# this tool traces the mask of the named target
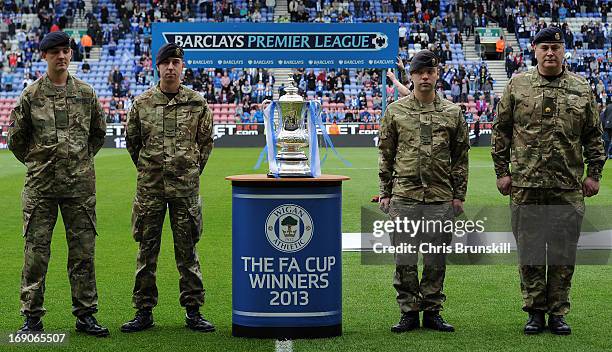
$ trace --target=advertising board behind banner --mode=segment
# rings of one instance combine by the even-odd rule
[[[264,124],[251,123],[253,124],[215,124],[213,128],[213,136],[215,148],[222,147],[259,147],[263,148],[265,144]],[[335,126],[329,124],[325,125],[335,147],[376,147],[378,144],[378,135],[379,123],[342,123]],[[107,133],[104,147],[109,148],[125,148],[124,127],[122,124],[109,124],[107,127]],[[489,146],[490,142],[492,123],[481,123],[479,138],[477,142],[473,129],[473,125],[470,125],[470,139],[472,144],[480,146]],[[326,148],[321,136],[319,142],[322,149]],[[0,149],[3,147],[0,139]],[[320,130],[317,134],[321,135]]]

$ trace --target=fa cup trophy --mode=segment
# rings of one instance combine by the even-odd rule
[[[270,167],[269,176],[288,177],[316,177],[320,175],[320,170],[316,124],[320,110],[320,103],[316,101],[305,102],[303,98],[298,94],[298,90],[293,79],[290,74],[290,84],[285,88],[286,94],[279,98],[278,103],[266,101],[262,104],[269,107],[264,107],[266,138],[268,150],[268,159]]]

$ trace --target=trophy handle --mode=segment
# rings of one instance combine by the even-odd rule
[[[322,105],[320,101],[318,100],[311,100],[311,103],[316,105],[316,107],[315,112],[318,113],[321,111]]]
[[[316,115],[318,115],[321,113],[322,105],[320,101],[316,100],[311,100],[310,99],[309,104],[313,104],[315,107],[313,111],[314,111],[315,116],[309,116],[311,111],[309,107],[307,115],[309,119],[316,119]],[[316,120],[313,120],[313,125],[316,128],[317,123]],[[310,124],[308,124],[309,129],[310,128]]]
[[[310,102],[311,104],[315,104],[317,107],[317,111],[320,110],[321,110],[321,106],[322,106],[320,101],[316,100],[311,100]]]
[[[267,108],[272,102],[271,100],[267,99],[263,101],[262,100],[261,107],[263,112],[264,110],[264,115]]]
[[[272,101],[268,99],[267,99],[263,101],[262,100],[261,107],[264,114],[264,118],[267,119],[269,118],[269,113],[273,114],[273,120],[272,118],[273,123],[272,126],[274,129],[273,133],[278,130],[279,124],[278,118],[278,114],[274,115],[274,113],[276,112],[267,110],[270,104],[271,106],[272,102]]]

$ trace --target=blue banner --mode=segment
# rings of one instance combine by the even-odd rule
[[[342,322],[341,217],[342,194],[340,186],[319,186],[315,183],[310,183],[306,186],[296,186],[288,181],[284,187],[277,183],[272,187],[263,187],[255,182],[253,187],[233,186],[232,199],[232,324],[246,327],[273,328],[339,326]]]
[[[391,68],[395,66],[398,49],[398,23],[306,24],[284,23],[265,24],[261,23],[184,23],[153,23],[152,53],[156,53],[159,48],[166,43],[172,42],[182,47],[185,53],[185,60],[188,67],[199,68],[221,67],[272,68],[276,67],[293,68]]]

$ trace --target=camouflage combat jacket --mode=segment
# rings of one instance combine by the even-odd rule
[[[94,156],[103,145],[106,133],[105,117],[102,108],[92,87],[80,79],[69,75],[66,86],[60,89],[56,88],[46,74],[24,89],[10,116],[8,136],[8,146],[18,160],[25,164],[27,168],[24,191],[34,196],[49,197],[77,197],[95,194],[95,185]]]
[[[381,122],[379,133],[379,163],[380,197],[387,197],[394,195],[425,202],[438,202],[456,199],[464,200],[467,188],[469,139],[467,124],[459,107],[437,95],[432,105],[428,106],[421,103],[411,94],[389,105]]]
[[[497,117],[493,125],[492,146],[492,155],[497,178],[512,175],[512,186],[524,187],[574,189],[581,189],[585,162],[588,166],[587,175],[599,180],[605,160],[601,124],[598,117],[596,103],[589,84],[585,79],[566,70],[559,78],[549,81],[538,73],[536,67],[527,72],[514,76],[509,82],[497,107]]]
[[[212,131],[213,123],[212,114],[205,100],[196,92],[182,85],[178,93],[170,102],[160,89],[158,84],[136,98],[128,114],[126,134],[126,146],[138,171],[137,188],[139,192],[166,197],[184,197],[199,194],[199,177],[205,166],[213,146]]]

